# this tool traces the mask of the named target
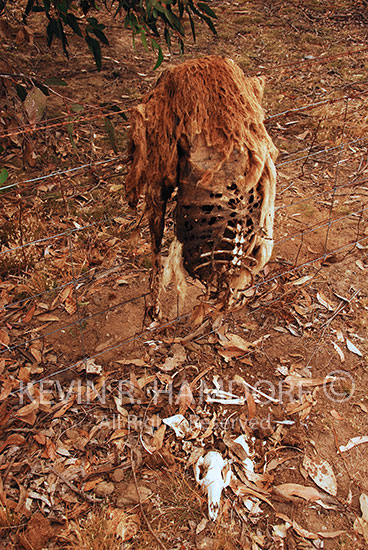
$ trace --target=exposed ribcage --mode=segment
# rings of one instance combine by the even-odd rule
[[[177,237],[183,244],[184,266],[191,276],[200,280],[217,292],[228,286],[232,276],[242,269],[252,270],[256,263],[257,239],[262,233],[260,226],[260,216],[263,198],[261,185],[255,185],[248,189],[244,184],[246,180],[244,172],[248,171],[249,163],[248,152],[234,151],[230,159],[223,162],[220,169],[206,181],[206,176],[216,163],[221,164],[220,156],[206,148],[207,157],[203,157],[199,146],[199,153],[195,148],[182,157],[176,212],[176,229]]]

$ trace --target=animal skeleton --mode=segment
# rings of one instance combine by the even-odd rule
[[[264,126],[264,112],[260,104],[264,88],[264,78],[247,78],[242,71],[232,60],[215,55],[189,61],[164,72],[153,89],[131,113],[130,143],[131,167],[126,179],[126,187],[129,204],[135,207],[141,194],[145,192],[145,203],[151,232],[153,264],[150,282],[153,314],[158,316],[162,269],[160,256],[167,202],[176,188],[175,239],[170,248],[166,274],[173,272],[181,286],[185,281],[183,267],[193,277],[203,282],[211,294],[226,308],[237,308],[245,304],[244,292],[252,283],[253,278],[264,266],[271,256],[273,244],[273,224],[276,174],[274,163],[278,153]]]

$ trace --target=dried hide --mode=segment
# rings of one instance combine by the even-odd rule
[[[176,187],[175,233],[177,241],[170,252],[177,266],[183,265],[189,274],[203,282],[211,295],[228,307],[234,308],[244,303],[242,292],[251,285],[253,278],[271,257],[276,176],[274,162],[278,154],[264,126],[264,112],[260,104],[265,84],[263,78],[246,78],[241,70],[232,60],[216,56],[210,56],[190,61],[164,72],[153,89],[131,113],[130,148],[132,163],[126,181],[126,186],[129,203],[135,207],[140,195],[144,192],[152,240],[153,264],[151,279],[152,301],[157,314],[161,264],[160,254],[164,225],[166,203]],[[177,259],[178,251],[182,254],[182,262]]]

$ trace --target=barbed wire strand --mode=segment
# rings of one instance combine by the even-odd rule
[[[36,385],[49,380],[53,377],[71,370],[75,368],[83,363],[87,363],[89,361],[94,360],[106,353],[118,349],[124,345],[138,340],[144,336],[145,334],[162,331],[175,323],[190,317],[191,312],[189,312],[178,316],[157,327],[149,327],[132,336],[126,338],[116,344],[110,346],[90,356],[85,357],[69,366],[55,372],[38,380],[34,381],[27,385],[27,390]],[[22,389],[18,389],[11,393],[10,396],[16,396]]]
[[[56,171],[40,176],[26,180],[19,181],[0,188],[0,192],[12,188],[19,186],[23,186],[30,183],[42,182],[50,178],[78,172],[82,170],[115,162],[127,162],[128,158],[122,155],[98,161],[93,161],[74,167]],[[301,153],[308,151],[309,154],[299,157],[288,159],[289,155],[281,162],[276,163],[276,168],[323,154],[326,154],[333,151],[337,151],[341,146],[340,144],[339,146],[335,146],[324,148],[314,152],[310,152],[308,148],[291,153],[290,156],[296,156]],[[353,139],[344,143],[345,148],[346,147],[368,140],[368,136],[364,136],[362,137]]]
[[[35,342],[46,338],[60,332],[82,323],[86,323],[92,319],[126,305],[145,298],[150,294],[146,292],[138,296],[130,298],[104,309],[94,313],[88,315],[83,318],[78,318],[64,325],[53,330],[31,338],[22,342],[20,342],[11,346],[6,346],[4,349],[0,350],[0,355],[4,353],[13,351],[22,347],[25,347]]]
[[[83,358],[68,366],[42,378],[31,382],[28,388],[32,387],[53,378],[53,377],[71,370],[82,364],[82,362],[86,363],[89,361],[94,360],[106,353],[116,350],[123,346],[124,344],[134,342],[141,338],[144,334],[162,331],[177,322],[191,316],[191,312],[187,313],[178,316],[157,327],[148,327],[138,333],[104,349],[92,355]],[[255,284],[251,289],[257,290],[259,287],[285,276],[296,272],[305,267],[312,265],[318,261],[324,260],[331,253],[323,253],[320,257],[303,263],[288,270],[274,276],[270,279],[266,279]],[[347,243],[334,251],[334,253],[341,252],[347,248],[354,247],[358,244],[368,241],[368,236],[361,239]],[[11,393],[10,396],[15,396],[22,390],[18,389]]]
[[[328,56],[324,55],[316,57],[312,59],[304,59],[300,61],[280,64],[267,67],[262,67],[253,74],[257,74],[261,72],[272,71],[282,69],[284,74],[286,68],[287,69],[293,70],[294,67],[301,65],[323,64],[329,61],[341,58],[365,54],[368,52],[368,48],[364,48],[357,50],[346,50],[337,54]],[[35,77],[30,77],[26,75],[19,74],[15,75],[9,73],[2,73],[0,77],[10,78],[19,77],[26,78],[33,81]],[[95,118],[98,118],[111,115],[126,113],[127,109],[123,110],[117,111],[109,111],[105,114],[101,114]],[[35,131],[58,127],[58,124],[49,126],[42,123],[42,125],[33,129]],[[86,109],[91,110],[95,109],[100,110],[107,107],[96,104],[88,104]],[[14,132],[0,133],[0,138],[8,137],[17,135],[16,131]],[[82,122],[85,120],[94,120],[94,118],[91,119],[87,118],[74,121],[66,121],[60,124],[65,125],[75,122]],[[64,117],[79,116],[76,114],[66,114],[59,117],[55,117],[49,120],[59,119]],[[70,98],[66,98],[76,104],[80,104]],[[356,82],[355,85],[361,85],[361,82]],[[274,115],[271,117],[281,116],[281,114]],[[118,101],[114,101],[113,104],[119,103]],[[25,133],[25,131],[20,131],[19,133]],[[29,125],[23,125],[24,128]],[[343,87],[338,88],[343,90]],[[20,125],[16,128],[20,128]]]
[[[150,293],[144,293],[137,297],[132,298],[105,309],[73,321],[56,329],[17,344],[11,346],[7,346],[2,350],[0,350],[0,355],[6,352],[12,351],[20,347],[25,347],[35,341],[46,338],[51,335],[76,325],[89,321],[90,319],[127,304],[140,299],[145,299]],[[316,263],[330,255],[338,253],[341,249],[341,247],[327,252],[326,246],[323,255],[308,261],[295,267],[291,271],[287,271],[268,279],[266,278],[263,280],[256,283],[247,290],[256,290],[262,285],[270,283],[274,280],[278,279],[281,276],[294,272],[294,271],[312,263]],[[330,228],[330,221],[326,221],[326,225]],[[357,243],[360,241],[357,240],[353,242]],[[345,246],[350,246],[353,244],[349,243],[350,244]],[[364,236],[363,240],[368,238]],[[363,210],[366,211],[368,207]]]
[[[16,301],[6,304],[0,308],[0,312],[6,310],[10,311],[13,308],[27,302],[41,297],[49,293],[54,293],[74,284],[79,288],[81,284],[86,285],[94,281],[94,277],[101,278],[110,273],[117,271],[126,264],[126,260],[120,263],[111,268],[107,268],[97,272],[93,266],[91,275],[82,275],[60,285]],[[289,234],[274,241],[274,246],[304,235],[308,233],[315,232],[319,229],[329,224],[329,220],[324,220],[295,233]],[[366,207],[331,220],[331,225],[335,224],[339,222],[367,211],[368,207]],[[93,225],[103,224],[107,230],[111,225],[106,225],[106,221],[112,220],[101,220],[87,226],[66,231],[61,235],[68,235],[72,232],[79,231],[90,228]],[[294,206],[310,201],[310,196],[288,205],[282,205],[275,208],[275,211]],[[368,178],[357,182],[345,184],[336,187],[336,190],[352,186],[359,186],[363,183],[368,182]],[[44,238],[28,244],[41,244],[48,238]],[[330,194],[330,189],[315,196],[319,197]]]

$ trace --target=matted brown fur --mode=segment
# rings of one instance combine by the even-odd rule
[[[155,302],[158,294],[160,263],[159,256],[163,231],[166,201],[177,187],[176,234],[183,247],[184,265],[191,275],[216,288],[218,294],[226,287],[226,301],[230,302],[235,293],[239,300],[239,293],[249,285],[253,274],[260,271],[272,252],[272,234],[275,187],[275,173],[274,162],[277,152],[263,124],[264,114],[261,103],[265,81],[261,78],[246,78],[243,72],[232,60],[215,55],[189,61],[164,72],[153,89],[131,113],[130,148],[132,163],[126,182],[127,197],[131,205],[136,205],[140,195],[144,192],[151,232],[153,255],[153,270],[151,286]]]

